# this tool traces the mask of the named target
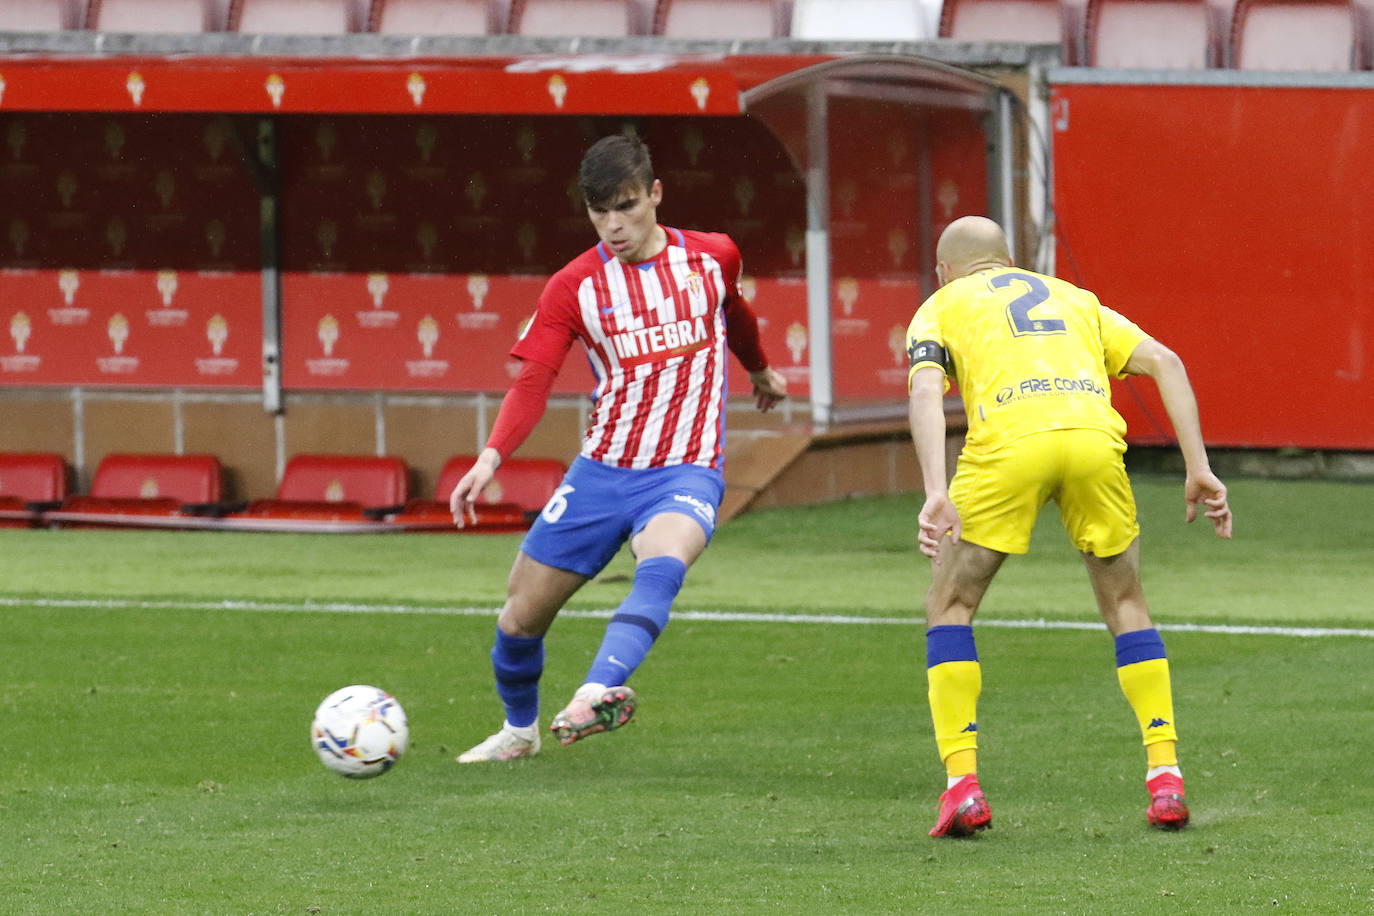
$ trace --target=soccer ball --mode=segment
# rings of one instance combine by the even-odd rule
[[[311,743],[325,768],[349,778],[362,779],[376,777],[390,770],[405,752],[408,740],[408,727],[405,712],[395,698],[379,688],[363,685],[354,685],[339,689],[324,699],[316,710],[311,728]]]

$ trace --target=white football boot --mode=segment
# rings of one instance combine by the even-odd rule
[[[536,755],[540,750],[540,736],[537,722],[528,727],[516,727],[504,720],[502,728],[497,732],[456,758],[458,763],[468,763],[512,760]]]

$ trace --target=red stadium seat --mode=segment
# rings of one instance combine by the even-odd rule
[[[228,30],[253,34],[343,34],[354,30],[351,0],[231,0],[228,16]]]
[[[475,523],[464,529],[482,532],[517,530],[527,528],[558,487],[567,468],[555,460],[510,458],[503,463],[477,501]],[[411,499],[402,512],[387,517],[394,523],[416,528],[452,530],[454,526],[449,507],[449,495],[462,477],[471,468],[475,460],[474,456],[464,455],[451,458],[443,468],[436,483],[434,499]]]
[[[773,0],[657,0],[652,27],[652,34],[676,38],[719,39],[762,39],[786,36],[787,31],[779,4]]]
[[[39,507],[57,505],[67,494],[68,476],[66,463],[62,457],[54,453],[0,453],[0,527],[31,527],[39,521]]]
[[[1323,72],[1355,70],[1362,66],[1364,56],[1362,26],[1358,8],[1347,0],[1237,0],[1233,14],[1230,40],[1231,66],[1236,69]]]
[[[924,13],[918,0],[793,0],[790,34],[793,39],[819,40],[922,40],[930,37]]]
[[[166,33],[195,33],[221,30],[223,26],[218,5],[212,0],[90,0],[86,17],[86,29],[113,32]]]
[[[256,499],[234,517],[323,521],[361,520],[378,517],[388,511],[398,511],[408,498],[408,470],[404,461],[395,457],[320,455],[296,455],[288,461],[275,499]]]
[[[189,517],[203,507],[217,506],[222,497],[222,469],[218,459],[211,455],[109,454],[99,463],[89,494],[68,495],[59,508],[44,514],[44,521],[61,524],[140,525],[158,518],[153,524],[166,524],[166,520],[184,516]]]
[[[0,453],[0,496],[20,498],[29,501],[47,502],[60,500],[67,495],[67,467],[63,457],[54,453]]]
[[[1081,43],[1080,23],[1073,11],[1058,0],[944,0],[939,25],[939,37],[984,41],[1007,41],[1061,44],[1061,61],[1067,65],[1078,62]]]
[[[637,5],[633,0],[511,0],[507,32],[528,36],[617,37],[642,34]]]
[[[491,0],[372,0],[367,28],[370,32],[419,35],[479,35],[499,33],[501,29],[498,13]]]
[[[1222,59],[1216,16],[1206,0],[1089,0],[1086,9],[1085,65],[1106,68],[1159,69],[1203,69],[1220,66]]]
[[[222,498],[222,471],[218,459],[210,455],[109,454],[100,462],[90,489],[90,497],[98,499],[170,499],[180,503],[214,503]]]
[[[83,18],[77,14],[76,6],[68,0],[4,0],[0,5],[0,31],[32,32],[39,31],[57,31],[80,28]]]

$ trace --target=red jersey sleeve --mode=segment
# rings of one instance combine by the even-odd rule
[[[523,362],[520,372],[503,401],[486,445],[498,451],[504,460],[528,437],[545,410],[554,381],[572,344],[581,337],[583,330],[577,299],[566,268],[549,279],[539,298],[535,314],[509,353]]]
[[[728,346],[747,371],[752,372],[767,368],[768,361],[759,338],[757,318],[744,300],[737,295],[725,301],[726,336]]]
[[[522,360],[537,362],[558,372],[574,342],[582,337],[584,332],[575,290],[571,287],[566,268],[549,279],[538,300],[536,311],[528,326],[510,351],[511,355]]]
[[[742,273],[742,258],[735,243],[726,235],[713,233],[707,237],[718,246],[715,255],[720,262],[726,283],[725,297],[723,304],[726,326],[726,337],[729,348],[747,371],[752,372],[767,368],[768,361],[759,338],[757,317],[739,293],[739,279]]]
[[[537,424],[547,406],[547,401],[558,371],[532,359],[522,362],[521,371],[503,400],[486,445],[499,453],[503,461],[521,445]]]

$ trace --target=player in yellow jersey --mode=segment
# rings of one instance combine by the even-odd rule
[[[1194,395],[1181,359],[1124,317],[1099,304],[1097,297],[1066,282],[1014,267],[1001,226],[983,217],[963,217],[948,225],[937,245],[937,274],[943,286],[920,307],[908,328],[910,424],[926,491],[919,519],[921,551],[935,559],[927,602],[927,672],[934,731],[948,781],[932,836],[964,836],[991,825],[991,814],[976,777],[977,705],[981,675],[971,624],[980,601],[1008,553],[1026,553],[1037,514],[1048,500],[1056,502],[1069,537],[1084,558],[1100,612],[1115,642],[1119,683],[1139,722],[1147,757],[1148,823],[1175,830],[1189,822],[1178,760],[1168,661],[1141,589],[1135,503],[1123,464],[1125,423],[1111,406],[1109,377],[1147,375],[1156,382],[1186,463],[1185,518],[1193,522],[1200,504],[1221,538],[1231,538],[1232,520],[1225,486],[1210,470]],[[968,418],[967,438],[952,482],[946,487],[944,397],[951,376],[958,383]]]

